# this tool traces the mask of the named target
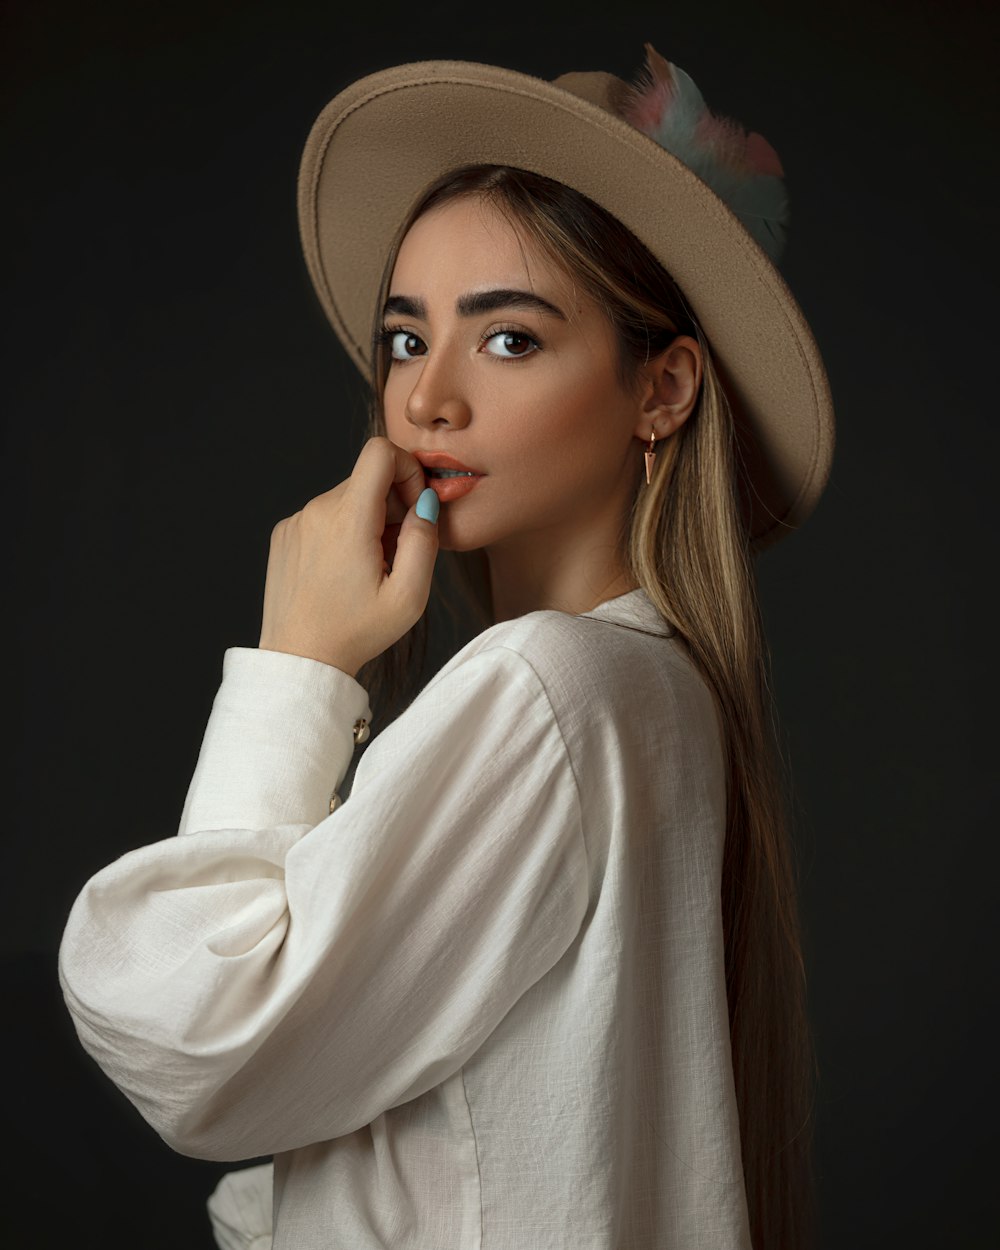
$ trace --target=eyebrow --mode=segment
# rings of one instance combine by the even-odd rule
[[[461,295],[456,301],[456,309],[460,316],[469,317],[481,315],[502,309],[513,308],[550,315],[565,321],[567,317],[558,307],[532,292],[508,288],[495,288]],[[394,295],[387,299],[383,315],[405,315],[425,320],[427,316],[426,304],[421,298],[404,295]]]

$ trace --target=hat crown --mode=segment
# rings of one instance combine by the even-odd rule
[[[594,104],[618,116],[623,116],[629,87],[626,82],[612,73],[601,71],[575,72],[563,73],[553,80],[553,85],[569,92],[579,98]]]

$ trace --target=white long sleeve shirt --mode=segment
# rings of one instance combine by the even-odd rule
[[[747,1250],[750,1246],[726,1006],[720,892],[726,776],[715,701],[678,640],[640,588],[580,616],[545,609],[493,625],[460,650],[361,755],[349,797],[328,811],[353,757],[355,721],[373,718],[365,689],[345,672],[299,655],[230,647],[176,836],[129,852],[90,878],[73,905],[59,950],[60,981],[82,1045],[173,1149],[198,1158],[235,1161],[274,1155],[274,1250]]]

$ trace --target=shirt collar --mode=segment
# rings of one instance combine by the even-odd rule
[[[586,613],[578,614],[582,617],[602,620],[662,636],[673,636],[677,630],[662,618],[643,587],[639,587],[635,589],[605,601]]]

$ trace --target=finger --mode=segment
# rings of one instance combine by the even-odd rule
[[[398,526],[404,518],[408,510],[408,506],[402,499],[395,487],[391,487],[387,499],[387,524],[394,524]]]
[[[395,464],[392,487],[407,510],[415,506],[421,494],[427,485],[424,468],[412,454],[396,444],[389,442],[389,446],[394,450]],[[399,516],[398,520],[402,521],[403,516]]]
[[[391,506],[389,520],[399,522],[416,502],[427,485],[424,476],[424,466],[408,451],[380,434],[366,441],[351,476],[357,476]],[[392,516],[391,511],[394,504],[400,515]]]
[[[425,608],[428,600],[439,543],[438,524],[418,515],[415,507],[409,510],[399,530],[392,570],[388,580],[390,590],[411,606],[412,611],[419,616]],[[431,502],[437,505],[436,495]]]
[[[380,540],[386,524],[399,524],[425,488],[424,469],[417,458],[384,436],[375,436],[368,440],[360,452],[350,478],[351,489],[350,516],[347,522],[363,542],[375,542]]]

